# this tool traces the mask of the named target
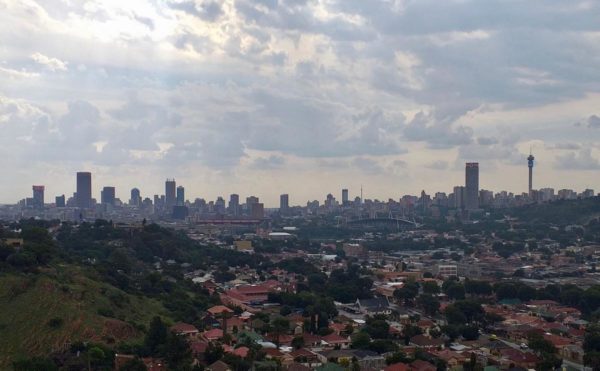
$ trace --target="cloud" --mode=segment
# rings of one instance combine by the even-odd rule
[[[578,151],[566,153],[567,154],[556,156],[555,168],[562,170],[567,170],[571,171],[576,170],[600,170],[600,159],[593,157],[591,149],[586,148]]]
[[[405,138],[411,141],[417,141],[426,142],[432,148],[437,149],[441,149],[470,144],[473,140],[473,129],[460,125],[453,127],[451,122],[445,122],[437,121],[434,115],[420,111],[405,127],[404,132]]]
[[[298,162],[299,175],[311,168],[336,169],[329,180],[335,183],[358,172],[399,175],[410,174],[418,165],[450,172],[458,171],[450,164],[472,160],[503,168],[494,183],[509,188],[511,176],[523,167],[523,149],[534,140],[550,144],[545,149],[558,152],[562,159],[593,164],[596,153],[581,152],[594,141],[588,130],[575,130],[563,122],[576,122],[589,129],[600,128],[600,118],[594,114],[582,120],[582,112],[593,112],[600,103],[600,73],[596,62],[600,57],[600,6],[592,2],[562,3],[558,1],[526,2],[470,1],[306,0],[179,0],[142,2],[6,1],[0,7],[2,58],[0,66],[0,124],[4,132],[0,154],[10,159],[6,171],[18,172],[24,160],[49,168],[52,163],[64,168],[76,164],[109,167],[116,178],[125,168],[148,169],[162,177],[177,169],[200,169],[214,175],[215,183],[229,181],[222,174],[245,174],[263,164],[265,179],[285,171],[279,160]],[[420,161],[403,163],[397,158],[409,152]],[[422,189],[418,179],[406,179],[407,189]],[[546,170],[557,180],[566,166]],[[443,179],[435,186],[446,187],[452,180]],[[381,180],[391,189],[396,186],[392,180]],[[95,143],[104,143],[102,151],[97,151]]]
[[[589,128],[593,128],[596,129],[600,128],[600,117],[599,117],[596,115],[592,115],[588,117],[586,121]]]
[[[430,169],[437,170],[444,170],[448,169],[449,165],[447,161],[439,160],[432,162],[425,165],[425,167]]]
[[[180,10],[187,13],[207,21],[213,22],[223,15],[222,3],[218,1],[197,1],[193,0],[191,1],[175,2],[170,4],[170,7],[174,9]]]
[[[6,76],[11,79],[15,79],[32,78],[37,77],[40,75],[38,73],[30,72],[23,69],[21,70],[17,70],[9,68],[1,67],[0,68],[0,74],[4,74]]]
[[[285,160],[282,156],[272,155],[268,157],[261,157],[254,159],[251,165],[254,168],[260,170],[269,170],[281,168],[285,164]]]
[[[44,66],[49,70],[53,72],[60,71],[67,71],[67,63],[56,58],[52,58],[44,55],[38,52],[31,55],[31,59],[37,63]]]

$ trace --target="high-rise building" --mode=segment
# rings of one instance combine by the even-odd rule
[[[458,209],[464,209],[465,207],[465,187],[461,186],[455,186],[453,189],[453,196],[454,202],[453,206]]]
[[[251,204],[250,213],[252,217],[253,218],[258,219],[262,219],[264,216],[264,204],[262,203],[257,202]]]
[[[42,185],[35,185],[32,187],[33,191],[33,207],[36,209],[40,210],[44,208],[44,193],[45,187]]]
[[[287,212],[289,208],[289,195],[287,194],[284,194],[280,195],[280,212],[283,213]]]
[[[170,208],[176,204],[176,183],[174,179],[167,179],[165,183],[165,206],[166,208]]]
[[[534,161],[534,157],[531,152],[527,159],[528,161],[529,176],[528,181],[528,193],[530,197],[531,197],[533,186],[533,173]]]
[[[466,163],[465,174],[465,208],[468,210],[475,210],[479,208],[479,163],[473,162],[469,163]]]
[[[137,188],[133,188],[130,193],[130,197],[129,204],[133,206],[141,206],[142,200],[140,190]]]
[[[239,214],[239,195],[237,194],[231,194],[230,197],[228,208],[229,209],[229,213],[234,216],[238,216]]]
[[[342,189],[342,204],[344,205],[348,205],[349,201],[349,196],[348,189]]]
[[[66,206],[65,197],[64,193],[63,195],[55,197],[55,201],[56,207],[63,208]]]
[[[178,186],[176,189],[176,205],[179,206],[184,206],[185,204],[185,190],[183,186]]]
[[[109,186],[105,186],[101,191],[101,204],[106,205],[114,205],[115,203],[115,187]]]
[[[92,208],[92,174],[89,172],[77,172],[77,182],[76,189],[77,187],[76,198],[76,206],[80,208]]]
[[[220,215],[223,215],[225,212],[226,207],[225,209],[226,203],[225,201],[220,195],[215,202],[215,212]]]

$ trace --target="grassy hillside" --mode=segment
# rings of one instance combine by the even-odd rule
[[[142,296],[128,294],[112,286],[90,278],[84,268],[71,266],[59,266],[46,269],[38,274],[0,274],[0,314],[0,369],[6,369],[11,361],[20,357],[45,356],[52,352],[60,351],[75,341],[90,341],[108,344],[114,344],[126,340],[134,340],[143,336],[143,328],[153,316],[159,315],[168,319],[168,313],[158,301]]]

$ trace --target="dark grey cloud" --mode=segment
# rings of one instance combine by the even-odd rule
[[[436,120],[434,115],[430,115],[420,111],[404,128],[404,135],[407,140],[426,142],[431,148],[438,149],[443,149],[470,144],[473,140],[473,131],[470,127],[458,126],[454,128],[448,123]]]
[[[596,158],[592,155],[591,149],[585,148],[580,150],[567,153],[556,157],[555,168],[562,170],[600,170],[600,159]]]
[[[218,20],[223,14],[222,3],[218,1],[214,0],[210,0],[200,1],[192,0],[190,1],[174,2],[170,4],[170,8],[182,11],[207,21],[214,22]]]
[[[600,117],[599,117],[596,115],[590,115],[592,116],[588,117],[586,121],[589,128],[599,129],[600,127]]]

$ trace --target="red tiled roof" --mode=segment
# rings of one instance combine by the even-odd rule
[[[208,339],[209,340],[219,339],[219,338],[223,337],[223,330],[219,329],[212,329],[208,331],[207,331],[203,334],[204,338]]]
[[[403,363],[397,363],[389,365],[385,369],[384,367],[384,371],[408,371],[410,370],[409,366]]]
[[[242,358],[246,358],[248,355],[250,349],[247,347],[243,346],[233,350],[232,354],[236,355]]]
[[[198,329],[194,326],[190,324],[180,322],[171,326],[171,330],[177,333],[178,334],[186,334],[199,333]]]
[[[436,366],[435,366],[428,362],[421,360],[416,360],[411,363],[410,367],[411,371],[413,370],[416,371],[435,371],[437,370]]]
[[[196,354],[204,354],[208,346],[208,344],[207,342],[203,342],[198,341],[190,343],[190,347],[193,353]]]
[[[208,312],[214,315],[216,314],[227,313],[233,313],[233,310],[223,305],[217,305],[207,309],[207,313]]]
[[[347,343],[349,342],[348,338],[343,337],[338,335],[334,333],[327,335],[322,337],[322,340],[330,344],[343,343]]]

